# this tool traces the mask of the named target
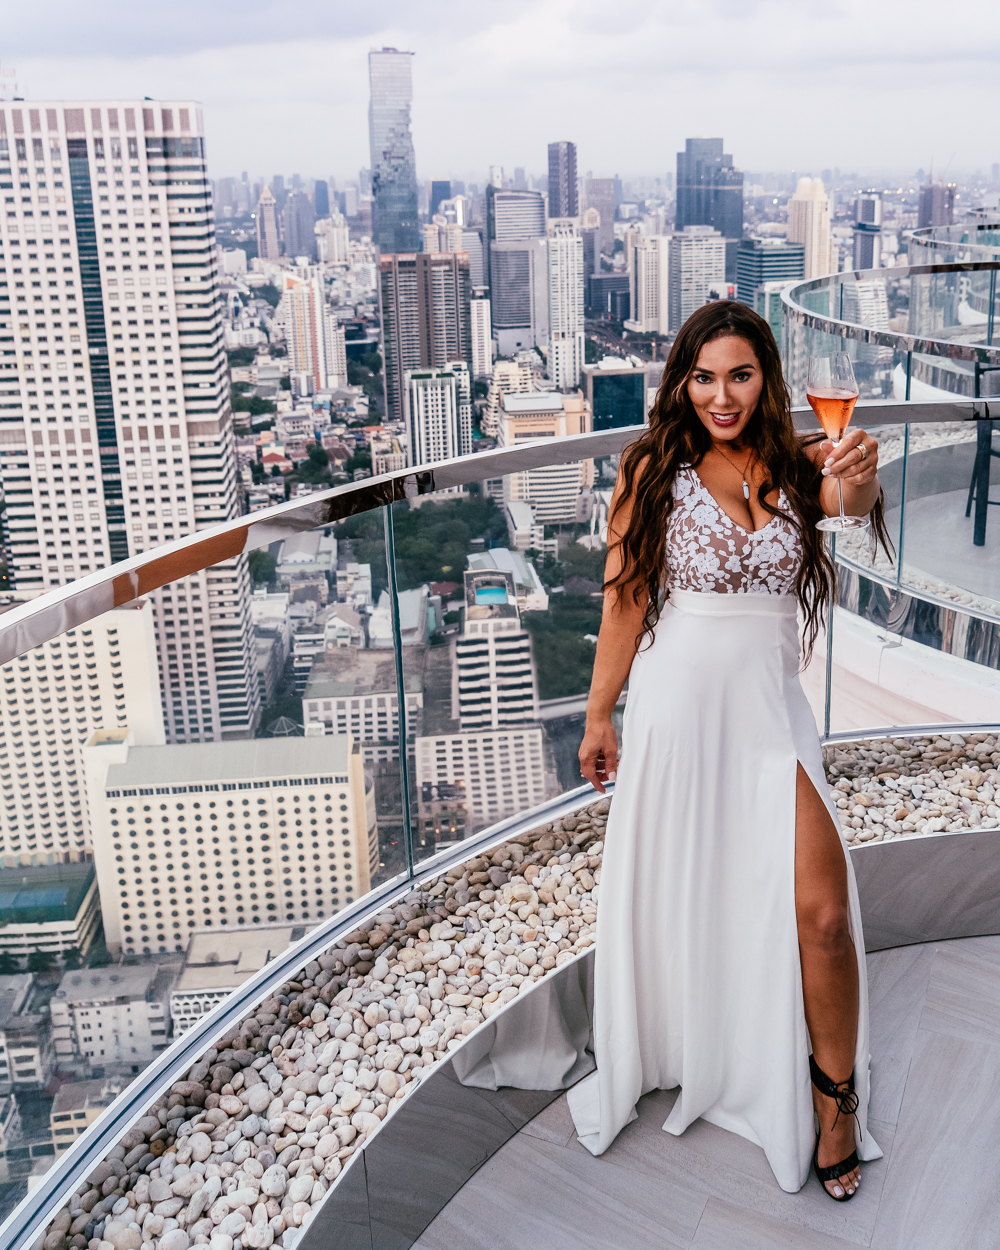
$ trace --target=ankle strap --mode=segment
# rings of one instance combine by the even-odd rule
[[[860,1100],[855,1090],[855,1082],[853,1070],[847,1081],[837,1085],[816,1063],[814,1057],[810,1054],[809,1063],[812,1082],[824,1095],[834,1100],[838,1108],[833,1127],[835,1128],[841,1114],[854,1116],[860,1132],[860,1122],[857,1115]]]

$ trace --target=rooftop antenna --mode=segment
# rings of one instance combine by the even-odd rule
[[[13,67],[0,67],[0,100],[9,100],[19,98],[19,90],[17,80],[17,70]]]

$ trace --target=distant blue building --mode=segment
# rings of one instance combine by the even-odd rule
[[[382,254],[415,253],[420,250],[420,238],[415,157],[410,127],[410,111],[412,100],[412,53],[386,48],[369,53],[370,98],[369,119],[373,205],[373,242]]]

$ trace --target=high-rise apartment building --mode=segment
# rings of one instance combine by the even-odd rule
[[[521,624],[513,573],[503,570],[478,570],[464,572],[465,604],[461,636],[455,640],[455,669],[457,676],[458,719],[463,730],[497,729],[526,724],[538,719],[537,681],[532,657],[530,633]]]
[[[818,178],[801,177],[798,181],[796,192],[788,202],[788,242],[803,246],[803,278],[810,279],[836,272],[831,225],[831,205],[822,180]]]
[[[501,400],[498,445],[507,447],[535,439],[571,436],[590,432],[590,410],[581,392],[563,394],[548,392],[506,393]],[[507,475],[503,478],[503,495],[505,502],[517,501],[531,505],[534,523],[540,525],[570,523],[578,519],[578,502],[584,491],[593,485],[594,467],[592,458],[563,464],[554,464]]]
[[[804,246],[799,243],[791,243],[784,239],[766,237],[740,240],[737,253],[737,299],[752,308],[756,307],[756,290],[767,282],[783,281],[788,282],[804,277]]]
[[[138,747],[123,730],[95,735],[84,751],[106,942],[112,952],[156,953],[182,951],[191,928],[320,920],[366,893],[379,858],[373,792],[359,751],[350,735],[159,747]]]
[[[348,263],[349,227],[345,218],[339,211],[335,210],[328,217],[317,222],[314,229],[317,259],[321,262],[346,265]]]
[[[238,513],[234,448],[211,198],[201,111],[196,101],[138,101],[0,103],[0,171],[17,172],[22,192],[3,218],[0,245],[13,285],[9,327],[15,376],[1,420],[4,448],[0,472],[6,494],[12,586],[20,595],[33,595],[138,552],[228,519]],[[168,741],[250,736],[259,716],[251,648],[247,560],[242,555],[152,593],[162,694],[174,703],[166,720]],[[180,702],[180,669],[193,663],[209,679],[195,717]]]
[[[584,195],[587,209],[593,209],[599,215],[599,221],[593,224],[597,226],[598,262],[596,268],[599,268],[599,257],[602,252],[610,256],[614,248],[615,190],[615,180],[587,178],[584,185]],[[582,223],[585,227],[588,223],[585,219]]]
[[[276,202],[269,188],[264,186],[257,204],[256,219],[258,257],[263,260],[277,261],[281,255],[281,245],[277,219]]]
[[[282,277],[282,301],[279,309],[288,345],[290,372],[294,375],[308,375],[312,380],[314,390],[333,389],[347,384],[345,329],[336,320],[326,302],[322,278],[316,275],[304,277],[295,272],[285,272]]]
[[[492,330],[490,302],[487,296],[479,294],[470,301],[470,322],[471,338],[470,349],[472,374],[474,378],[490,377],[493,364],[492,351]]]
[[[855,201],[852,262],[855,270],[880,268],[881,263],[881,234],[882,200],[881,193],[874,191],[860,193]]]
[[[405,373],[409,370],[443,367],[454,361],[471,361],[470,307],[471,293],[468,255],[461,253],[417,253],[406,255],[382,255],[379,261],[381,317],[383,331],[384,377],[386,412],[390,420],[404,420]]]
[[[512,361],[502,360],[496,361],[493,366],[487,399],[481,422],[482,432],[489,437],[499,437],[500,427],[501,405],[504,394],[527,393],[532,390],[532,378],[530,366],[525,359],[516,359]]]
[[[479,288],[484,290],[488,289],[488,268],[485,257],[482,229],[465,226],[462,232],[461,250],[468,254],[470,266],[470,281],[473,289]]]
[[[669,328],[672,333],[678,331],[690,315],[710,299],[723,297],[726,289],[726,265],[727,257],[726,240],[720,232],[707,226],[687,226],[684,230],[670,236],[669,247],[670,270],[668,280]]]
[[[725,278],[735,282],[736,247],[743,234],[743,173],[733,168],[732,156],[723,152],[723,140],[719,138],[694,138],[686,140],[685,151],[677,153],[676,231],[681,232],[689,226],[708,226],[718,231],[727,242]]]
[[[570,218],[579,216],[579,206],[576,144],[566,141],[561,141],[548,144],[548,184],[549,216],[553,218]]]
[[[452,198],[452,185],[450,180],[433,180],[430,185],[429,202],[429,213],[432,217],[438,210],[441,203]]]
[[[286,255],[293,257],[305,257],[311,260],[315,258],[315,232],[316,214],[308,195],[303,189],[296,189],[290,193],[283,209],[283,232]]]
[[[549,295],[547,373],[550,379],[563,391],[574,390],[578,387],[584,361],[585,281],[584,245],[575,220],[562,218],[549,220],[546,241]]]
[[[952,225],[954,221],[954,207],[956,188],[953,184],[945,185],[942,181],[937,184],[929,183],[919,188],[918,228]]]
[[[410,126],[410,112],[412,101],[412,53],[383,48],[369,53],[370,105],[369,110],[369,128],[373,206],[373,244],[384,254],[417,252],[419,246],[418,200],[414,150]]]
[[[471,387],[468,366],[465,361],[454,361],[443,367],[409,371],[405,373],[405,405],[404,414],[408,443],[408,458],[410,466],[430,463],[472,453],[472,435]]]
[[[666,336],[669,328],[669,307],[668,294],[669,272],[669,235],[644,236],[635,233],[626,246],[626,256],[629,279],[629,303],[631,318],[624,323],[624,328],[635,333],[653,333]]]
[[[92,843],[84,780],[82,748],[96,731],[131,726],[137,742],[150,746],[164,743],[164,714],[161,706],[152,605],[147,599],[116,609],[25,653],[0,670],[5,697],[0,709],[0,771],[3,783],[3,813],[0,822],[0,864],[8,868],[22,865],[71,862],[92,857]]]

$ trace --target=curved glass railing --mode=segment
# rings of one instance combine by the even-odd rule
[[[414,1015],[383,1019],[358,1000],[367,1031],[338,1033],[355,991],[390,976],[424,988],[439,963],[458,960],[430,1001],[445,1003],[447,1028],[404,1055],[446,1052],[477,1026],[475,941],[456,953],[455,916],[466,936],[487,929],[515,934],[491,982],[510,977],[491,1004],[589,945],[601,814],[575,763],[600,616],[604,524],[618,457],[637,427],[539,442],[366,480],[248,516],[136,557],[0,614],[0,669],[6,697],[4,785],[8,865],[40,863],[71,876],[97,870],[107,952],[81,930],[84,967],[63,976],[48,1002],[53,1070],[71,1076],[49,1108],[50,1167],[0,1233],[2,1245],[30,1243],[74,1192],[56,1250],[93,1239],[102,1214],[107,1223],[147,1205],[120,1177],[164,1169],[153,1162],[194,1137],[205,1161],[250,1149],[285,1170],[305,1153],[321,1191],[351,1159],[380,1114],[412,1082],[377,1081],[351,1108],[342,1088],[327,1105],[349,1113],[334,1155],[315,1155],[333,1120],[315,1110],[340,1081],[273,1108],[245,1100],[266,1070],[275,1038],[298,1076],[335,1040],[344,1044],[325,1069],[414,1036],[443,1016],[416,996]],[[835,645],[817,650],[816,711],[829,728],[917,724],[931,743],[949,718],[986,740],[990,718],[958,700],[946,716],[888,713],[846,723],[836,704],[855,676]],[[882,426],[883,447],[902,429],[901,478],[930,415],[953,431],[975,430],[975,403],[864,405],[858,415]],[[211,672],[224,700],[257,706],[255,738],[208,742],[203,715]],[[549,872],[547,892],[515,882],[525,857],[509,849],[533,831],[534,862]],[[269,1238],[253,1205],[245,1245],[292,1244],[306,1214]],[[250,552],[260,587],[248,604],[229,592]],[[220,591],[211,604],[198,603],[192,573],[216,569]],[[398,957],[421,917],[429,920],[420,963]],[[170,1088],[205,1061],[210,1093]],[[870,591],[845,614],[877,624]],[[104,1157],[111,1170],[96,1186],[84,1183]],[[309,1049],[291,1044],[308,1013]],[[270,1124],[249,1136],[240,1127],[252,1115]],[[866,584],[888,586],[882,571],[864,568]],[[530,931],[531,959],[511,960]],[[89,1085],[79,1117],[73,1087]],[[795,413],[803,430],[813,424],[808,410]],[[919,604],[939,602],[912,587]]]
[[[1000,260],[1000,216],[994,211],[986,211],[965,222],[949,226],[927,227],[913,231],[908,241],[908,257],[910,265],[918,265]]]

